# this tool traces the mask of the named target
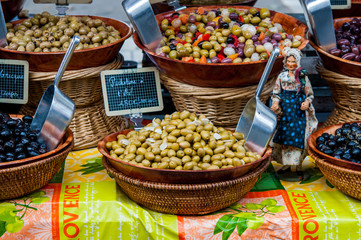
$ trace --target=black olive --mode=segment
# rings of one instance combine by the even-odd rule
[[[342,136],[348,137],[347,136],[351,133],[351,129],[347,128],[343,128],[341,132]]]
[[[18,154],[23,152],[24,150],[24,149],[20,147],[16,147],[14,150],[14,153]]]
[[[216,15],[217,16],[221,15],[223,13],[219,10],[217,10]]]
[[[340,146],[341,146],[346,143],[346,138],[342,136],[339,136],[336,140],[337,145]]]
[[[321,144],[317,144],[316,147],[318,150],[322,149],[322,148],[324,145],[324,143],[319,143]]]
[[[258,10],[256,14],[255,15],[255,16],[260,17],[260,12]]]
[[[28,115],[24,115],[22,119],[23,121],[23,122],[27,123],[31,123],[33,119],[33,117]]]
[[[17,121],[13,119],[11,119],[6,122],[8,123],[6,123],[9,128],[15,128],[17,124]]]
[[[0,145],[0,153],[4,152],[4,146],[2,145]]]
[[[27,132],[25,131],[21,131],[19,135],[21,137],[27,137]]]
[[[14,159],[14,153],[12,152],[8,152],[4,155],[8,158],[9,157],[13,157]]]
[[[202,41],[198,43],[197,46],[202,49],[202,46],[204,41]]]
[[[30,140],[27,138],[25,137],[21,139],[20,142],[21,144],[25,145],[29,144]]]
[[[341,156],[339,155],[334,155],[333,157],[340,159],[341,159]]]
[[[174,44],[170,44],[169,47],[171,50],[176,50],[176,46]]]
[[[5,162],[6,156],[4,154],[0,154],[0,162]]]
[[[29,139],[34,141],[37,140],[37,134],[34,132],[30,132],[28,135],[28,137]]]
[[[44,143],[43,143],[39,145],[39,148],[43,148],[47,149],[47,145]]]
[[[335,134],[336,136],[341,135],[342,129],[343,128],[338,128],[337,130],[336,128]]]
[[[25,153],[20,153],[16,155],[15,158],[16,160],[25,159],[26,157]]]
[[[354,141],[349,141],[351,142],[348,142],[346,146],[348,146],[346,147],[350,149],[359,145],[358,144],[358,143]]]
[[[344,152],[344,150],[339,148],[340,149],[336,149],[334,152],[334,155],[342,155]]]
[[[335,148],[337,144],[336,142],[337,141],[331,140],[327,142],[327,144],[331,149]]]
[[[350,28],[350,23],[348,22],[346,22],[342,24],[342,30],[345,31],[349,30]]]
[[[220,24],[220,28],[228,29],[229,28],[229,24],[227,22],[223,22]]]
[[[326,143],[325,142],[325,138],[323,136],[319,136],[316,140],[316,144]]]
[[[334,135],[330,135],[329,138],[329,140],[335,140],[336,138]]]
[[[233,44],[235,40],[234,39],[234,38],[230,37],[232,36],[229,36],[226,41],[226,43],[231,44]]]
[[[2,139],[6,139],[11,136],[11,131],[8,129],[4,129],[0,132],[0,136]]]
[[[47,152],[47,149],[45,148],[39,148],[38,151],[40,154],[43,154]]]
[[[13,151],[13,150],[15,146],[14,142],[12,141],[8,141],[4,143],[4,150],[7,151]]]
[[[29,152],[28,153],[30,157],[38,156],[40,153],[36,151],[31,151]]]
[[[171,15],[172,17],[177,16],[177,18],[180,14],[177,12],[176,12]]]
[[[344,123],[342,126],[342,128],[350,128],[351,125],[348,123]]]
[[[351,156],[353,156],[355,158],[360,158],[361,154],[361,149],[358,147],[353,147],[351,150]]]
[[[35,148],[31,146],[27,146],[26,149],[26,150],[28,153],[32,151],[35,151]]]
[[[30,142],[29,145],[30,146],[34,148],[35,149],[39,148],[39,144],[37,142],[33,141],[34,142]]]
[[[348,160],[352,159],[351,158],[351,154],[349,153],[344,153],[341,157],[341,159]]]
[[[328,155],[332,155],[333,151],[333,150],[329,148],[327,149],[326,149],[323,151],[322,152]]]
[[[325,140],[328,140],[330,136],[330,134],[325,132],[326,133],[324,133],[320,136],[324,137]]]

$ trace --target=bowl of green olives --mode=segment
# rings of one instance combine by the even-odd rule
[[[125,40],[131,36],[133,31],[129,25],[121,21],[109,18],[94,16],[69,16],[59,17],[51,15],[46,11],[31,18],[7,23],[7,36],[8,46],[0,49],[0,58],[9,59],[25,60],[29,62],[30,71],[49,72],[57,71],[71,40],[73,35],[79,35],[81,39],[81,43],[77,46],[66,70],[76,70],[104,65],[115,59]]]
[[[268,58],[273,49],[276,45],[281,48],[292,47],[300,49],[304,48],[308,42],[306,38],[307,26],[291,16],[270,10],[244,6],[206,6],[204,7],[191,7],[180,11],[163,13],[156,15],[163,37],[159,48],[153,52],[143,46],[139,39],[137,33],[133,34],[133,38],[137,46],[143,50],[162,72],[174,79],[189,84],[204,87],[236,87],[257,84],[262,74]],[[279,56],[276,61],[270,75],[272,77],[282,70],[283,65],[282,60],[284,56]]]
[[[349,123],[342,123],[325,127],[325,128],[320,129],[310,135],[308,139],[308,143],[309,147],[308,151],[313,158],[318,158],[319,160],[326,161],[334,165],[352,170],[361,171],[361,129],[360,122],[351,122]]]
[[[139,131],[134,131],[130,129],[111,134],[102,139],[98,144],[98,149],[103,156],[109,161],[111,165],[119,171],[128,176],[148,181],[168,183],[205,183],[222,181],[236,179],[255,169],[263,162],[270,157],[272,151],[270,147],[262,157],[247,150],[244,146],[243,134],[229,131],[221,127],[216,127],[203,115],[197,116],[193,113],[186,111],[181,112],[176,112],[171,115],[166,115],[164,119],[153,119],[153,121]]]

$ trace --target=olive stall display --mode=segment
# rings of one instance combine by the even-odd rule
[[[207,63],[238,63],[265,60],[268,58],[274,47],[278,46],[282,48],[287,47],[298,48],[304,39],[298,35],[287,34],[284,30],[281,24],[272,22],[270,18],[271,14],[269,10],[265,8],[258,10],[254,8],[240,10],[232,8],[221,8],[209,11],[198,8],[195,12],[188,14],[173,13],[170,17],[166,17],[161,21],[160,26],[163,37],[162,45],[156,52],[158,55],[188,62]]]
[[[361,19],[354,18],[349,21],[343,23],[339,28],[335,30],[336,40],[337,40],[337,44],[336,48],[329,49],[329,53],[335,56],[340,57],[343,59],[352,61],[361,62]]]
[[[46,144],[41,144],[36,140],[38,140],[38,136],[36,131],[31,131],[30,127],[33,117],[28,115],[23,116],[22,119],[16,118],[12,118],[9,114],[0,112],[0,162],[8,162],[37,156],[44,153],[48,152]]]
[[[151,123],[144,127],[138,132],[132,131],[126,135],[122,134],[117,135],[117,140],[107,142],[105,146],[109,151],[111,156],[122,161],[142,167],[149,167],[161,169],[188,170],[208,170],[235,167],[256,161],[261,158],[258,154],[246,150],[242,133],[229,131],[221,127],[215,127],[203,114],[197,117],[195,113],[191,113],[187,111],[177,112],[170,115],[165,115],[164,121],[156,117]]]
[[[316,148],[325,154],[332,156],[339,159],[346,160],[356,163],[361,163],[361,126],[357,123],[345,123],[339,128],[335,130],[335,134],[324,133],[316,139]]]
[[[93,19],[87,16],[82,17],[72,16],[68,16],[60,17],[52,15],[47,12],[43,12],[40,14],[35,14],[33,18],[27,19],[21,22],[21,24],[15,26],[11,23],[6,24],[8,32],[6,36],[9,45],[4,48],[12,50],[31,52],[55,52],[64,51],[68,48],[73,35],[79,35],[81,39],[81,43],[77,46],[75,50],[94,48],[114,42],[121,39],[120,32],[112,26],[106,26],[102,20],[98,19]]]

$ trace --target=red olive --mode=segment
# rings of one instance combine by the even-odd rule
[[[351,61],[355,59],[356,55],[357,54],[351,53],[347,53],[341,57],[343,58],[341,59],[350,60],[351,60]]]

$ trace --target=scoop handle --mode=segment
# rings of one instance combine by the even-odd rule
[[[1,6],[1,3],[0,5],[0,47],[4,47],[7,46],[7,38],[6,40],[7,31],[6,24],[4,16],[3,10]]]
[[[57,87],[64,73],[76,47],[80,42],[80,37],[76,35],[74,35],[71,41],[63,59],[57,73],[53,84]]]
[[[275,47],[272,52],[267,62],[266,66],[262,75],[260,81],[256,90],[255,97],[258,99],[260,96],[266,82],[271,71],[275,61],[278,56],[279,56],[280,52],[280,48],[276,47]]]

